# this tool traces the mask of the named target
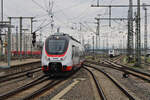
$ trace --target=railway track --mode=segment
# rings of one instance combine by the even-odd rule
[[[38,96],[48,90],[53,88],[54,87],[58,84],[59,84],[65,80],[66,79],[56,80],[58,79],[54,80],[56,79],[51,79],[48,77],[44,75],[45,76],[42,76],[39,78],[27,84],[17,88],[13,90],[9,91],[6,93],[0,95],[0,100],[4,100],[6,99],[8,100],[15,99],[15,100],[20,98],[22,100],[29,100],[36,97],[37,96]]]
[[[48,78],[44,75],[35,80],[27,84],[17,88],[13,90],[9,91],[6,93],[1,94],[0,96],[0,100],[8,99],[9,98],[13,96],[13,95],[17,95],[16,94],[26,90],[30,88],[43,82],[49,79],[50,78]]]
[[[114,62],[118,62],[121,58],[125,57],[121,55],[122,56],[118,56],[118,57],[111,60],[111,59],[108,61]]]
[[[104,94],[104,93],[100,85],[99,84],[98,79],[97,81],[96,76],[92,73],[93,72],[88,69],[89,68],[83,67],[85,69],[91,74],[93,78],[98,91],[99,95],[100,96],[102,100],[107,100],[105,95]]]
[[[41,71],[41,68],[37,67],[39,68],[34,68],[32,69],[19,72],[10,74],[3,76],[0,77],[0,83],[4,83],[4,82],[13,80],[14,79],[20,78],[25,76],[29,76],[34,73]]]
[[[125,73],[125,74],[129,74],[139,78],[146,81],[150,83],[150,74],[137,70],[123,65],[111,62],[107,61],[104,61],[109,64],[113,67],[117,69],[123,70]]]
[[[77,72],[78,70],[76,71],[69,76],[64,78],[59,79],[49,78],[48,76],[44,75],[33,81],[29,83],[24,85],[12,90],[7,92],[0,95],[0,100],[6,100],[4,99],[10,100],[14,99],[14,100],[18,99],[25,100],[29,100],[35,98],[40,97],[40,95],[42,95],[48,90],[52,89],[59,84],[60,84],[69,78]]]
[[[50,90],[54,88],[56,86],[66,81],[71,77],[78,71],[80,70],[78,68],[77,70],[71,73],[70,74],[70,75],[66,77],[65,75],[65,78],[57,79],[50,80],[48,83],[41,88],[36,91],[32,92],[32,93],[22,98],[22,100],[26,100],[35,99],[43,95],[43,93],[44,93],[48,90]]]
[[[131,68],[128,67],[120,64],[114,63],[111,61],[106,60],[101,63],[99,62],[90,61],[86,61],[86,63],[88,63],[100,66],[111,68],[119,71],[124,72],[124,75],[131,75],[139,78],[150,83],[150,74],[145,72],[144,72]]]
[[[94,75],[96,75],[94,71],[93,73],[93,70],[91,69],[93,69],[101,73],[103,74],[99,74],[104,77],[102,78],[107,77],[107,80],[109,80],[108,84],[109,83],[110,84],[111,83],[115,85],[119,90],[120,91],[124,94],[120,96],[122,97],[118,97],[118,98],[122,98],[126,99],[124,98],[131,100],[138,100],[134,98],[136,97],[134,97],[125,89],[115,80],[108,74],[102,70],[89,65],[84,65],[84,70],[85,68],[88,72],[89,71],[93,78],[97,88],[99,94],[101,98],[101,100],[108,100],[112,97],[108,96],[111,95],[107,92],[112,90],[110,89],[112,88],[107,87],[103,87],[104,85],[101,86],[100,83],[102,84],[102,80],[98,79],[99,78]],[[119,91],[118,93],[120,93]],[[106,82],[106,79],[105,80]],[[117,95],[117,92],[116,93]]]
[[[14,65],[9,68],[5,69],[0,69],[0,73],[1,72],[7,73],[5,74],[0,76],[0,78],[10,76],[8,75],[12,75],[16,73],[21,73],[25,71],[31,70],[35,68],[40,67],[39,65],[41,65],[41,62],[39,61],[34,61],[36,62],[32,62],[18,65]],[[30,67],[31,66],[33,67]]]
[[[51,81],[38,90],[28,95],[21,100],[28,100],[32,99],[46,91],[53,88],[54,87],[64,81],[65,80],[53,80]]]

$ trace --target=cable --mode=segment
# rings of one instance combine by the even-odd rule
[[[40,30],[52,23],[51,21],[45,25],[43,25],[47,21],[47,19],[41,23],[40,26],[35,30],[35,32],[39,31]],[[42,25],[43,25],[43,26]]]
[[[73,20],[79,18],[81,18],[81,15],[83,17],[88,14],[86,13],[89,12],[89,9],[86,8],[81,14],[77,16],[72,18],[68,18],[64,12],[63,9],[58,10],[64,15],[67,20]],[[95,1],[96,0],[91,0],[93,1],[85,2],[87,3]],[[71,7],[70,9],[74,7],[75,6]],[[56,10],[55,13],[57,12]],[[64,9],[66,9],[65,7]],[[81,3],[80,4],[81,6]],[[57,6],[58,6],[58,5],[57,4]],[[78,6],[79,6],[79,5],[78,4]],[[76,7],[77,7],[77,6],[76,5]]]
[[[46,9],[38,3],[36,1],[32,0],[38,7],[45,11],[46,11]]]
[[[85,23],[86,23],[86,24],[90,30],[94,33],[96,33],[87,23],[88,22],[83,22]]]
[[[70,19],[70,20],[80,18],[80,19],[87,15],[90,9],[87,9],[88,7],[82,12],[81,13],[81,14],[75,17],[71,18]],[[96,0],[93,0],[86,3],[88,3],[92,4],[90,3]]]
[[[33,0],[32,1],[36,4],[42,9],[47,12],[49,10],[45,10],[45,8]],[[60,12],[61,11],[66,18],[67,18],[64,12],[63,13],[61,8]],[[43,15],[45,16],[49,15],[47,16],[52,17],[48,14]],[[49,9],[50,7],[50,0],[49,1]],[[70,7],[68,8],[72,8],[74,7]],[[76,17],[82,16],[80,15]],[[87,11],[86,9],[84,12]],[[91,0],[94,1],[96,0]],[[43,17],[42,15],[41,17]],[[81,6],[81,3],[80,4]],[[79,6],[79,5],[78,4],[78,6]],[[52,5],[52,7],[53,7],[53,6]],[[77,7],[77,6],[76,5],[76,7]]]
[[[48,8],[46,1],[47,0],[43,0],[44,2],[44,4],[46,8],[47,10]]]
[[[66,26],[67,28],[70,27],[69,25],[64,22],[60,21],[61,20],[59,18],[55,16],[55,19],[58,20],[59,20],[59,22],[63,24],[63,26]]]
[[[50,24],[52,23],[51,22],[47,23],[47,24],[40,27],[39,29],[35,30],[36,33],[38,31],[41,30],[46,27]]]
[[[65,10],[72,9],[72,8],[80,6],[80,5],[85,3],[85,1],[81,3],[81,1],[79,4],[75,4],[71,6],[65,8],[59,9],[61,10],[54,11],[54,13],[61,12],[59,11]],[[93,1],[88,1],[91,2],[96,0],[91,0]],[[87,1],[86,3],[88,3]]]
[[[38,18],[47,17],[48,14],[45,14],[41,15],[36,15],[33,17]]]

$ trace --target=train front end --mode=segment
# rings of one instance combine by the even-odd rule
[[[57,36],[51,36],[46,39],[43,49],[42,54],[42,69],[45,74],[54,74],[70,71],[72,70],[71,52],[71,48],[69,48],[69,39],[65,36],[59,36],[55,35]]]

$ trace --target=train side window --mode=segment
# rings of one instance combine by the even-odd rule
[[[75,47],[76,46],[72,45],[72,59],[75,55]]]
[[[79,55],[79,49],[80,48],[76,47],[76,57],[80,56]]]
[[[77,52],[78,54],[77,50],[77,46],[75,49],[75,57],[77,57]]]
[[[83,54],[82,51],[80,51],[80,55],[82,58]]]

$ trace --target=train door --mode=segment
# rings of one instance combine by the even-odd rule
[[[74,66],[75,63],[75,45],[72,45],[72,60]]]
[[[79,64],[79,59],[80,61],[79,56],[79,48],[75,46],[73,46],[72,50],[73,48],[73,54],[72,52],[73,56],[72,54],[73,64],[75,65]]]
[[[78,64],[78,49],[79,48],[75,47],[75,64]]]

